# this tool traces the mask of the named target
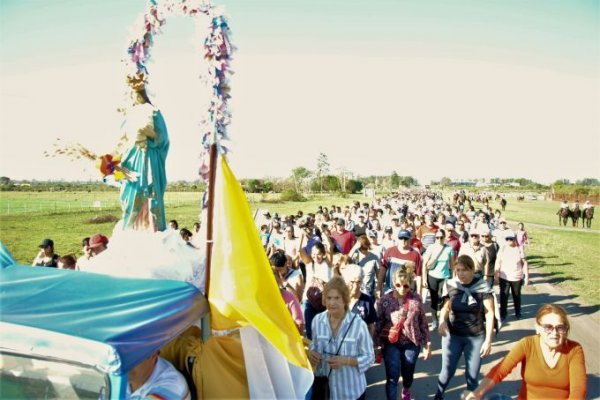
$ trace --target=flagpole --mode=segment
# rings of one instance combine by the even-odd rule
[[[209,158],[209,174],[207,190],[208,190],[207,202],[206,225],[206,251],[205,274],[205,293],[207,300],[209,296],[210,282],[210,275],[212,259],[213,237],[213,225],[214,203],[214,196],[217,158],[218,152],[216,143],[216,139],[210,147]],[[203,342],[209,339],[211,333],[210,314],[206,314],[201,320],[202,334]]]
[[[205,269],[206,273],[205,280],[205,287],[206,295],[208,298],[210,287],[210,273],[212,257],[213,237],[213,225],[214,203],[214,195],[216,171],[217,155],[218,152],[216,143],[213,143],[210,148],[209,161],[209,181],[208,188],[207,211],[207,218],[206,247],[206,262]]]

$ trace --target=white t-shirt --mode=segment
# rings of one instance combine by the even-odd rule
[[[126,399],[133,400],[140,400],[145,399],[151,395],[155,395],[159,398],[170,399],[187,400],[192,398],[185,379],[182,374],[178,372],[172,364],[165,360],[159,357],[150,378],[140,387],[135,392],[131,393],[128,386]]]
[[[294,258],[298,255],[300,242],[300,238],[288,239],[290,238],[284,237],[283,240],[283,249],[286,255],[288,255],[293,258]]]
[[[329,267],[328,263],[324,261],[321,263],[313,263],[306,265],[306,286],[304,292],[304,298],[306,298],[306,295],[313,277],[316,277],[320,279],[324,282],[328,282],[333,276],[333,268]]]
[[[525,256],[522,249],[517,246],[506,245],[499,250],[496,262],[496,268],[499,272],[499,277],[505,280],[514,282],[519,281],[524,277],[523,268],[523,260]]]

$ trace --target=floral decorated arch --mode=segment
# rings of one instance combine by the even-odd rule
[[[209,1],[199,0],[149,0],[146,10],[132,28],[132,35],[127,51],[127,56],[124,60],[128,79],[142,76],[144,85],[148,83],[150,74],[147,66],[151,58],[151,52],[155,38],[162,33],[161,28],[166,22],[169,16],[183,15],[198,19],[208,17],[210,22],[204,31],[199,33],[203,38],[204,58],[208,63],[208,71],[199,75],[211,92],[209,107],[205,117],[199,123],[202,140],[202,148],[200,174],[204,180],[208,182],[209,162],[208,154],[211,145],[216,144],[219,152],[224,153],[228,150],[224,143],[228,140],[227,128],[231,119],[228,102],[230,95],[229,77],[231,73],[230,66],[231,56],[234,49],[230,42],[230,29],[222,8],[213,6]]]

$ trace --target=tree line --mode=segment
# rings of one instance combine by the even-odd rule
[[[388,175],[379,175],[361,176],[342,166],[332,170],[327,154],[320,153],[317,158],[314,170],[304,166],[294,167],[288,177],[258,178],[241,179],[240,182],[247,193],[282,193],[285,200],[301,200],[306,194],[319,193],[333,193],[346,194],[359,193],[366,189],[372,189],[377,193],[394,191],[419,186],[418,180],[411,176],[401,176],[395,170]],[[559,179],[551,185],[544,185],[525,178],[497,178],[468,180],[452,180],[446,176],[437,181],[432,181],[430,186],[443,187],[461,187],[478,186],[501,187],[517,187],[521,190],[551,190],[557,193],[567,193],[588,194],[597,193],[600,189],[600,180],[596,178],[586,178],[572,182],[567,179]],[[14,181],[3,175],[0,179],[0,191],[109,191],[118,190],[114,187],[98,182],[29,181]],[[205,192],[206,184],[199,179],[194,181],[179,180],[168,183],[167,191],[178,192]]]

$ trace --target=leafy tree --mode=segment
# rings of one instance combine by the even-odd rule
[[[3,176],[1,177],[0,178],[0,184],[2,185],[6,185],[10,184],[11,181],[9,177]]]
[[[339,190],[340,186],[340,181],[338,177],[336,176],[330,175],[326,175],[328,176],[323,177],[323,185],[324,189],[328,192],[331,192]]]
[[[571,182],[567,179],[559,179],[555,181],[552,186],[560,187],[571,184],[569,183]]]
[[[399,181],[400,185],[405,187],[418,186],[418,182],[414,177],[410,176],[403,176],[399,178]]]
[[[443,177],[440,181],[440,185],[443,186],[448,186],[452,184],[452,180],[451,179],[447,177]]]
[[[317,176],[319,179],[320,187],[320,191],[322,194],[323,190],[323,177],[327,174],[329,173],[329,168],[330,166],[327,155],[323,154],[325,153],[320,153],[317,159]]]
[[[259,193],[263,191],[263,185],[261,180],[257,179],[249,179],[246,184],[246,190],[250,193]]]
[[[300,192],[301,184],[302,186],[303,181],[309,177],[312,173],[311,171],[304,167],[300,166],[293,169],[292,170],[292,177],[294,181],[294,184],[296,192]]]
[[[576,184],[586,186],[600,186],[600,180],[599,180],[596,178],[585,178],[577,181]],[[2,179],[1,177],[0,180]]]
[[[340,188],[342,193],[346,192],[347,188],[347,177],[351,175],[351,172],[345,167],[340,167],[339,170],[339,176]]]
[[[268,193],[273,191],[273,186],[274,188],[273,182],[269,180],[266,180],[262,182],[262,192]]]
[[[393,189],[398,189],[398,188],[400,185],[400,177],[397,173],[396,171],[392,171],[392,173],[390,179],[390,183]]]
[[[359,193],[363,191],[364,187],[364,183],[358,180],[348,180],[346,183],[346,187],[349,193]]]

